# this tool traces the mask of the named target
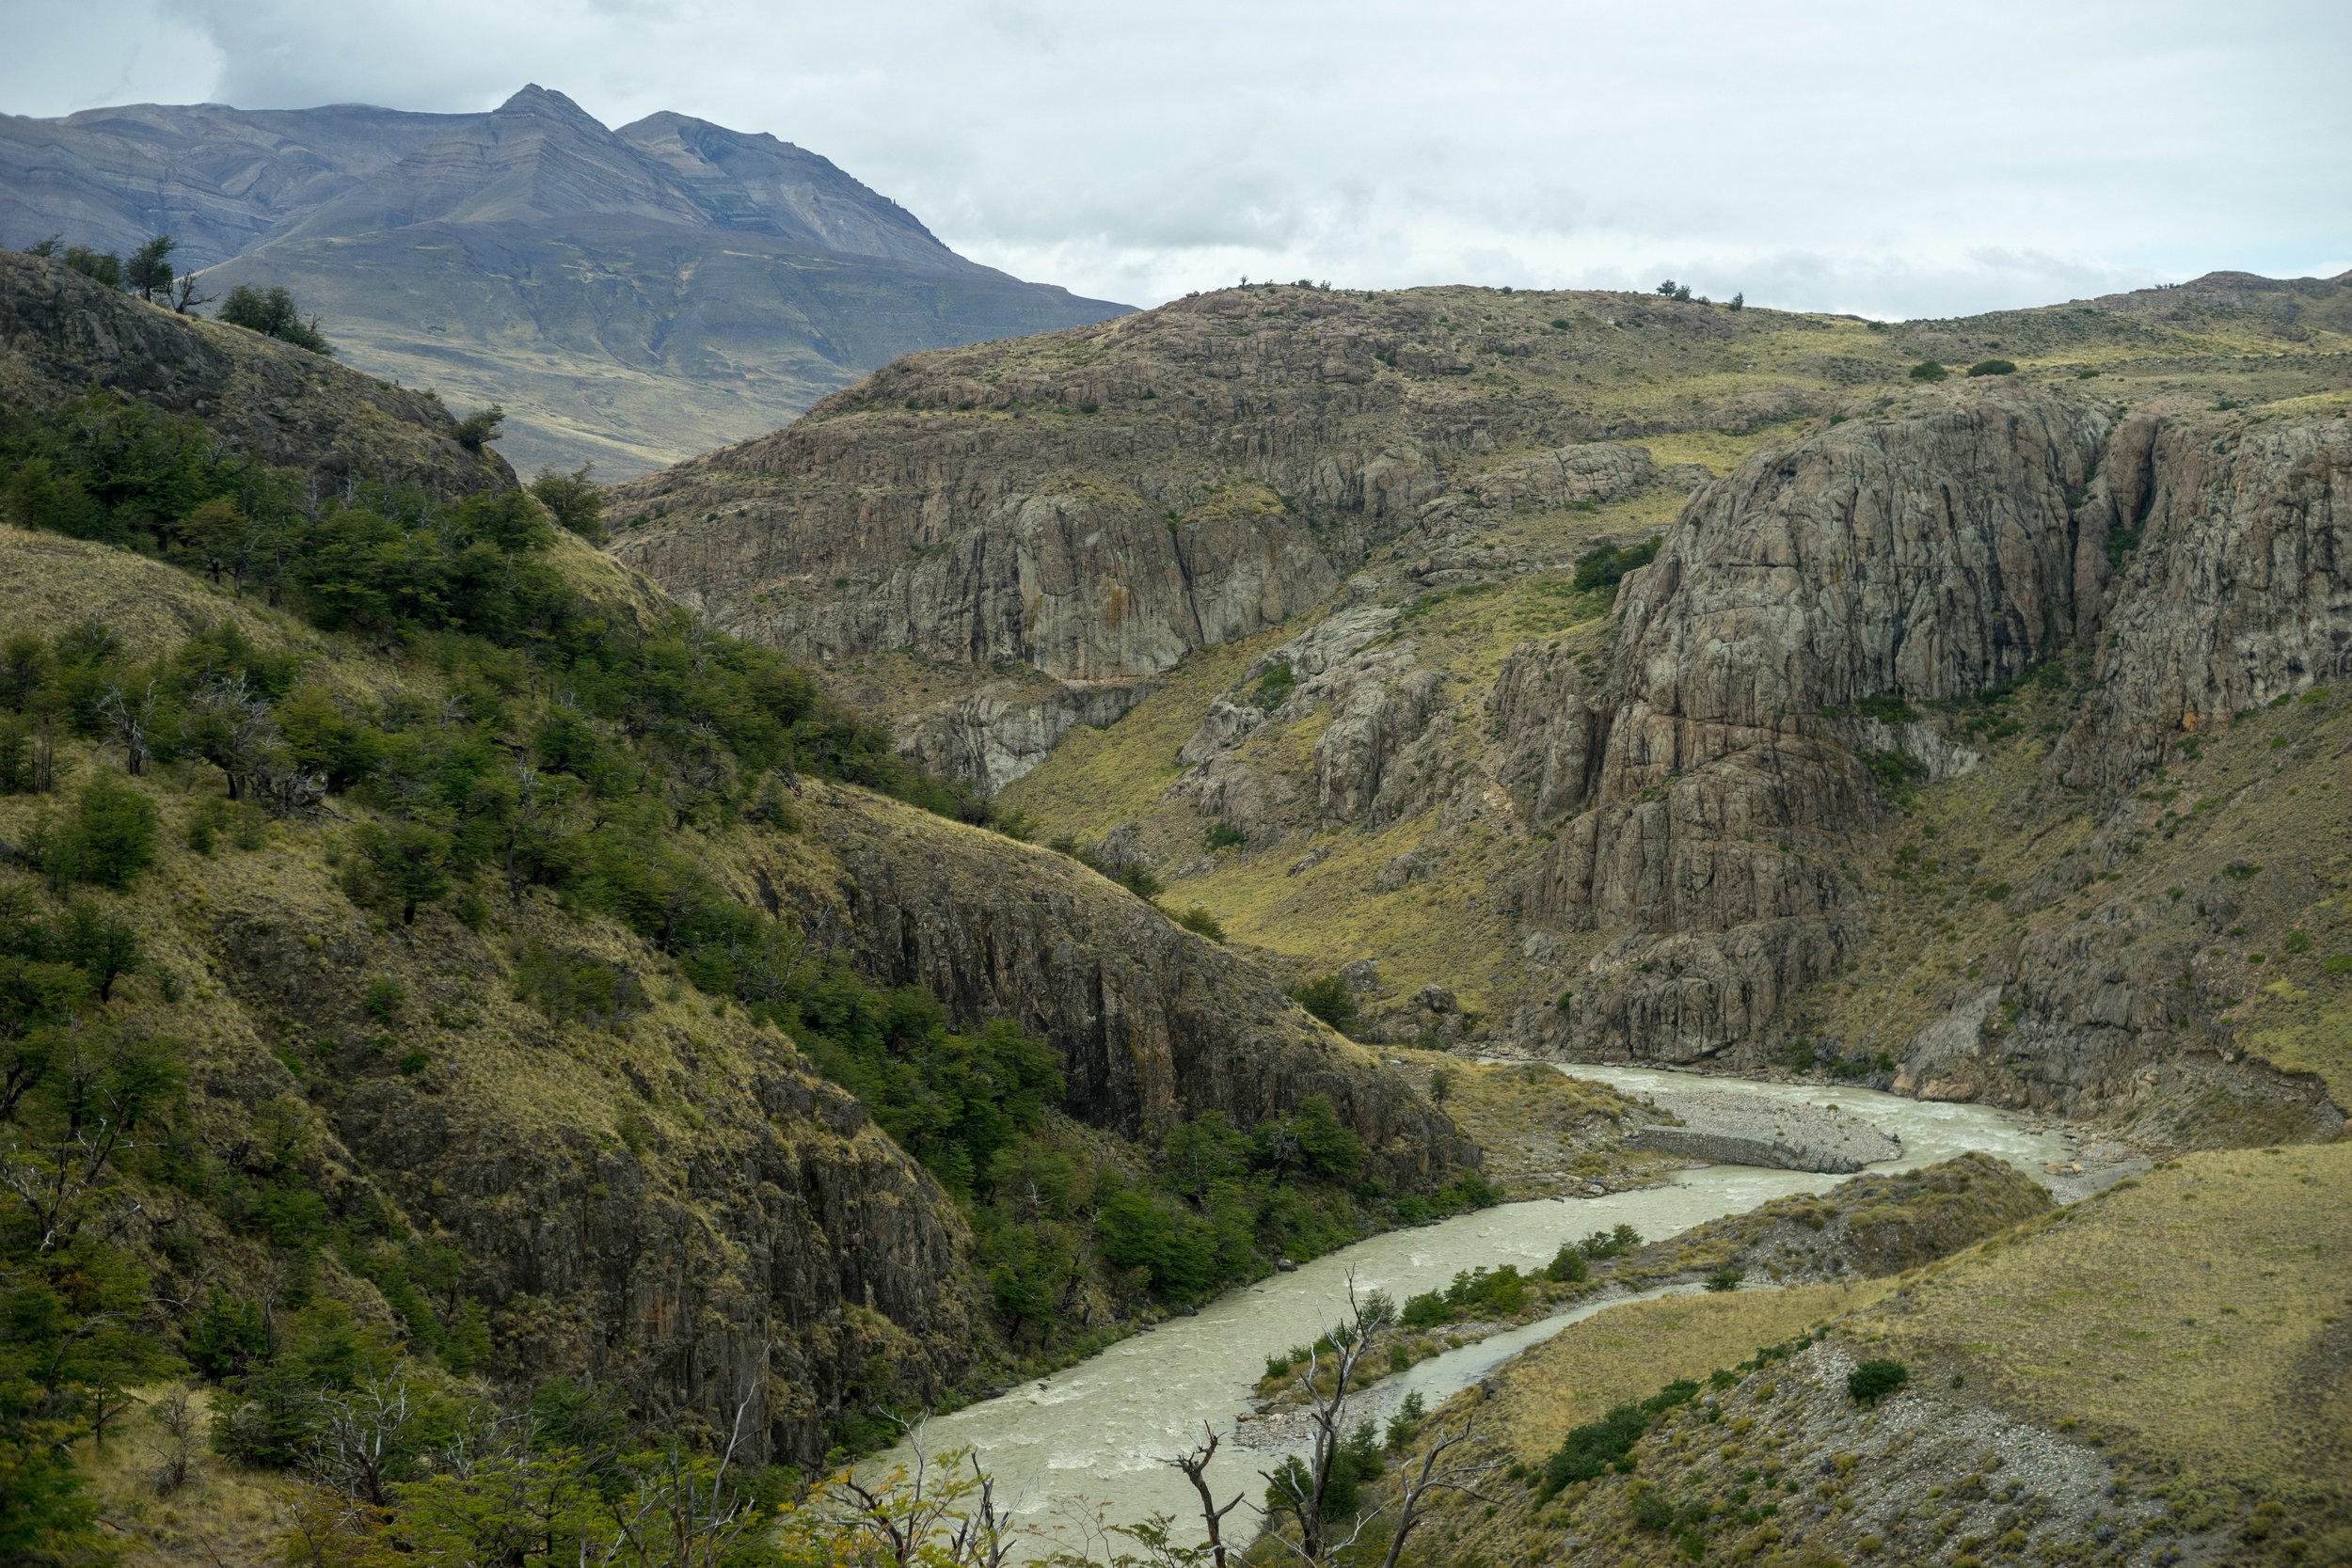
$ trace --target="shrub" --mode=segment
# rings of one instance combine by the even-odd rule
[[[1262,676],[1248,701],[1262,710],[1272,711],[1287,700],[1295,682],[1295,673],[1289,662],[1278,662],[1270,667]]]
[[[1247,837],[1243,832],[1223,819],[1217,819],[1210,824],[1204,835],[1205,847],[1212,851],[1223,847],[1246,845]]]
[[[242,284],[233,287],[216,313],[218,321],[288,342],[313,353],[331,356],[335,351],[319,330],[317,317],[302,318],[288,290],[281,286],[261,290]]]
[[[1705,1282],[1707,1290],[1712,1292],[1729,1292],[1737,1290],[1744,1277],[1743,1271],[1726,1267],[1708,1275]]]
[[[1864,1361],[1848,1377],[1848,1389],[1851,1398],[1865,1405],[1873,1404],[1881,1398],[1904,1386],[1909,1382],[1909,1371],[1904,1363],[1893,1359],[1879,1358]]]
[[[1618,1257],[1642,1247],[1644,1240],[1640,1232],[1629,1224],[1620,1223],[1610,1231],[1596,1231],[1576,1245],[1584,1258],[1596,1260]]]
[[[1343,980],[1334,973],[1304,983],[1292,992],[1293,999],[1312,1015],[1335,1029],[1343,1030],[1357,1019],[1358,1008],[1354,996]]]
[[[387,978],[374,981],[368,987],[363,998],[363,1006],[369,1017],[381,1023],[389,1023],[398,1016],[405,1000],[405,989],[396,980]]]
[[[1453,1322],[1454,1312],[1439,1292],[1432,1291],[1409,1297],[1401,1310],[1400,1321],[1406,1327],[1427,1328],[1439,1326]]]
[[[1600,546],[1578,559],[1571,585],[1580,592],[1613,591],[1624,577],[1654,561],[1663,536],[1652,535],[1641,545],[1621,548],[1610,546]]]
[[[594,465],[588,463],[566,474],[550,467],[542,468],[530,486],[532,493],[547,508],[561,527],[593,544],[602,544],[606,538],[602,521],[604,501],[601,488],[588,479]]]
[[[1949,372],[1942,364],[1931,359],[1910,368],[1909,375],[1911,379],[1931,383],[1946,379]]]
[[[1988,358],[1969,366],[1965,373],[1969,377],[2015,374],[2018,369],[2013,362],[1999,358]]]
[[[468,451],[479,453],[485,443],[500,439],[499,427],[506,417],[501,404],[495,404],[475,411],[458,422],[451,433],[453,439]]]
[[[1580,1252],[1576,1243],[1563,1243],[1546,1272],[1546,1277],[1555,1282],[1581,1283],[1588,1278],[1589,1267],[1584,1255]]]
[[[1225,934],[1221,925],[1205,907],[1196,904],[1189,907],[1177,922],[1183,928],[1219,943],[1225,942]]]
[[[1139,897],[1148,900],[1154,898],[1164,891],[1164,885],[1152,871],[1140,861],[1132,861],[1119,868],[1115,879],[1123,887]]]
[[[2312,948],[2313,940],[2307,930],[2298,929],[2289,933],[2283,941],[2283,950],[2290,954],[2301,954],[2307,952]]]

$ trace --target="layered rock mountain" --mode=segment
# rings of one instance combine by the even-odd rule
[[[1041,341],[914,356],[819,405],[793,427],[622,486],[616,554],[734,630],[793,650],[841,689],[896,710],[906,749],[1000,789],[999,803],[1102,855],[1138,857],[1292,973],[1345,972],[1378,1033],[1598,1058],[1838,1071],[1907,1091],[2130,1117],[2187,1141],[2340,1125],[2352,939],[2334,901],[2346,877],[2335,790],[2352,626],[2345,549],[2345,278],[2282,282],[2223,275],[2181,289],[1963,321],[1876,324],[1618,295],[1232,290]]]
[[[158,230],[178,233],[215,295],[240,283],[289,287],[356,368],[464,401],[507,407],[507,453],[523,469],[589,461],[618,477],[774,426],[867,371],[911,350],[999,338],[1103,319],[1125,308],[1021,281],[957,256],[909,213],[813,152],[667,112],[612,132],[560,93],[531,86],[485,116],[411,115],[354,105],[277,113],[150,105],[0,124],[0,225],[21,244],[51,231],[100,248],[126,248]]]

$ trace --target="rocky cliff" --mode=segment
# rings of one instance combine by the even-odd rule
[[[1911,1091],[2137,1117],[2152,1136],[2205,1139],[2332,1129],[2352,1061],[2328,1043],[2344,1017],[2333,756],[2351,626],[2343,570],[2344,362],[2330,312],[2351,283],[2207,289],[2195,313],[2152,326],[2137,299],[1891,327],[1597,295],[1230,290],[1070,335],[906,360],[779,434],[624,486],[617,554],[740,631],[795,650],[839,688],[896,709],[904,746],[988,784],[1051,832],[1123,847],[1297,973],[1346,969],[1375,1037],[1488,1039],[1552,1053],[1840,1072]],[[1992,351],[2023,368],[1939,383],[1908,364]]]
[[[1533,299],[1500,322],[1485,290],[1368,295],[1285,288],[1194,295],[1120,321],[1019,342],[913,356],[824,403],[793,427],[635,481],[615,492],[615,515],[632,525],[615,552],[723,626],[828,668],[894,648],[971,671],[976,688],[995,665],[1025,664],[1062,686],[945,721],[1022,736],[1009,743],[965,742],[953,751],[993,785],[1009,781],[1074,722],[1087,722],[1192,653],[1277,626],[1325,599],[1375,546],[1406,532],[1427,507],[1558,507],[1628,496],[1659,480],[1645,451],[1583,444],[1597,434],[1754,427],[1811,405],[1811,391],[1783,385],[1734,388],[1700,404],[1607,410],[1573,390],[1596,374],[1655,366],[1699,344],[1727,356],[1738,334],[1704,308],[1582,293]],[[1533,444],[1547,455],[1517,460],[1449,501],[1449,473]],[[941,706],[909,718],[938,728]]]

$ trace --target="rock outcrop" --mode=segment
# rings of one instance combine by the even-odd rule
[[[1216,944],[1177,927],[1145,902],[1067,857],[935,822],[908,808],[841,791],[818,824],[844,872],[837,885],[804,886],[794,894],[812,936],[844,949],[877,982],[927,986],[967,1022],[1009,1017],[1055,1044],[1062,1055],[1071,1114],[1133,1136],[1157,1139],[1182,1117],[1216,1109],[1242,1127],[1292,1113],[1308,1095],[1327,1094],[1342,1117],[1363,1137],[1384,1180],[1415,1184],[1478,1157],[1448,1120],[1368,1053],[1311,1019],[1258,969]]]
[[[730,631],[774,645],[820,669],[890,648],[972,666],[976,687],[993,662],[1014,659],[1072,683],[1147,680],[1193,652],[1270,628],[1331,598],[1373,545],[1417,529],[1434,545],[1470,515],[1619,499],[1661,480],[1647,451],[1598,436],[1758,421],[1788,413],[1787,397],[1731,406],[1684,404],[1645,420],[1600,419],[1553,396],[1522,397],[1470,372],[1470,353],[1562,369],[1618,351],[1605,341],[1642,322],[1689,335],[1717,330],[1704,309],[1581,294],[1555,296],[1579,315],[1535,339],[1505,339],[1458,319],[1437,291],[1375,297],[1287,288],[1195,295],[1131,317],[1010,344],[914,356],[818,405],[790,428],[634,480],[615,492],[616,554]],[[993,784],[1028,743],[1018,736],[963,746],[959,761]],[[1486,456],[1533,442],[1539,451],[1488,469]]]
[[[1775,1013],[1863,948],[1872,904],[1851,875],[1888,780],[1956,777],[1979,760],[1923,716],[2007,688],[2095,638],[2090,696],[2047,764],[2058,784],[2122,792],[2196,737],[2200,724],[2352,673],[2352,525],[2336,477],[2352,467],[2352,435],[2340,420],[2247,426],[2201,418],[2137,416],[2118,428],[2102,408],[2004,388],[1954,395],[1921,418],[1851,422],[1756,455],[1685,508],[1653,564],[1627,579],[1606,678],[1539,648],[1521,649],[1498,681],[1497,710],[1516,761],[1507,781],[1534,824],[1559,823],[1558,843],[1525,882],[1525,917],[1538,927],[1609,934],[1556,1035],[1567,1052],[1677,1060],[1763,1046]],[[2165,990],[2187,957],[2173,942],[2128,952],[2149,915],[2128,915],[2015,942],[1905,1047],[1900,1083],[1927,1095],[2089,1107],[2128,1101],[2179,1011]],[[2024,1019],[2011,1032],[1987,1027],[1996,1005]]]
[[[241,328],[183,317],[87,278],[60,261],[0,250],[0,398],[37,408],[54,406],[97,385],[168,413],[201,418],[231,452],[309,472],[328,492],[366,483],[421,489],[444,498],[514,486],[516,477],[504,459],[487,447],[470,451],[456,440],[457,419],[435,399],[358,374],[327,358]]]

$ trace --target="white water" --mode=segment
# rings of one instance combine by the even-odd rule
[[[1562,1243],[1629,1222],[1651,1242],[1784,1196],[1827,1190],[1841,1176],[1713,1165],[1679,1172],[1663,1187],[1589,1199],[1517,1202],[1367,1240],[1121,1341],[1082,1364],[930,1422],[923,1440],[930,1451],[970,1444],[1023,1515],[1042,1526],[1045,1515],[1094,1511],[1121,1522],[1167,1512],[1183,1526],[1195,1503],[1188,1481],[1158,1460],[1199,1443],[1204,1419],[1229,1436],[1270,1355],[1313,1339],[1342,1312],[1350,1271],[1359,1291],[1382,1289],[1397,1300],[1447,1284],[1457,1270],[1515,1262],[1524,1270],[1548,1264]],[[2069,1151],[2057,1134],[2026,1132],[2027,1117],[1980,1106],[1924,1102],[1866,1090],[1758,1084],[1648,1069],[1577,1065],[1573,1073],[1637,1096],[1690,1089],[1840,1106],[1901,1139],[1904,1157],[1868,1168],[1887,1172],[1935,1163],[1974,1148],[2031,1171]],[[1428,1360],[1405,1376],[1432,1406],[1519,1350],[1611,1304],[1589,1305]],[[1227,1442],[1210,1470],[1220,1498],[1244,1489],[1255,1498],[1273,1456]],[[878,1475],[909,1458],[902,1447],[868,1463]],[[1248,1534],[1255,1523],[1235,1515],[1228,1537]]]

